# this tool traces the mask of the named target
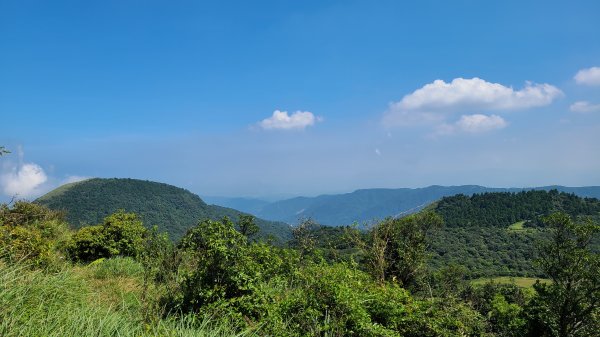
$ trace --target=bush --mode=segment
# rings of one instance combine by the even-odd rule
[[[443,225],[442,217],[432,212],[423,212],[400,218],[389,218],[376,225],[370,233],[370,245],[366,253],[368,267],[374,277],[381,282],[388,280],[394,280],[404,287],[414,287],[425,270],[425,263],[428,257],[427,250],[431,233]]]
[[[94,226],[83,227],[73,236],[72,241],[67,250],[71,258],[76,261],[89,262],[101,258],[109,258],[115,256],[125,256],[136,257],[140,254],[144,247],[144,236],[147,232],[138,216],[133,213],[126,213],[122,210],[105,218],[104,223],[100,225]]]
[[[329,265],[315,265],[306,267],[293,284],[293,288],[283,294],[283,298],[279,304],[280,315],[287,318],[287,328],[292,331],[294,335],[310,336],[327,334],[335,336],[395,336],[399,334],[388,328],[390,322],[394,321],[393,315],[402,311],[410,297],[405,290],[393,286],[389,288],[381,287],[375,284],[368,274],[342,264]]]
[[[23,201],[18,201],[11,207],[5,204],[0,205],[0,257],[8,261],[27,261],[28,265],[36,267],[57,267],[63,259],[62,252],[69,239],[70,233],[67,225],[62,219],[62,214],[51,210],[43,206]]]

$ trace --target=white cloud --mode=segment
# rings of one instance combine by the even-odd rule
[[[600,85],[600,67],[590,67],[592,68],[583,69],[578,71],[574,78],[577,84],[588,85],[593,86]]]
[[[490,131],[492,130],[505,128],[508,124],[502,117],[495,115],[491,115],[489,116],[481,114],[475,114],[471,115],[463,115],[456,123],[456,127],[462,131],[466,132],[475,133]]]
[[[321,117],[315,117],[312,112],[304,111],[298,111],[293,113],[289,116],[287,111],[283,111],[275,110],[272,116],[261,121],[259,124],[260,127],[266,130],[270,130],[277,129],[281,130],[304,129],[309,126],[314,125],[316,121],[321,121]]]
[[[495,110],[495,111],[524,109],[549,105],[557,98],[563,95],[562,91],[556,87],[549,84],[538,84],[527,82],[524,88],[518,90],[496,83],[491,83],[479,78],[466,79],[462,78],[457,78],[448,83],[442,80],[436,80],[403,97],[401,101],[391,103],[388,110],[384,116],[384,124],[389,126],[439,123],[445,119],[447,114],[468,109],[473,110]]]
[[[585,113],[600,112],[600,104],[591,104],[590,102],[586,101],[580,101],[573,103],[570,107],[570,111],[572,112],[581,113]]]
[[[509,124],[501,117],[497,115],[471,114],[473,115],[462,115],[459,120],[451,124],[447,123],[439,125],[436,129],[436,134],[445,135],[453,134],[461,132],[464,133],[482,133],[504,128]]]
[[[41,194],[40,188],[48,179],[47,175],[39,165],[31,163],[28,163],[12,168],[9,172],[5,173],[0,176],[0,182],[3,188],[4,193],[9,196],[16,196],[24,198],[36,196]]]

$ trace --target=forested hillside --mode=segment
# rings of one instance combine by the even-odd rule
[[[583,198],[555,190],[550,191],[524,191],[516,193],[486,193],[469,196],[462,194],[442,198],[434,207],[435,211],[444,218],[446,227],[507,227],[517,222],[524,221],[523,226],[528,227],[540,226],[541,218],[553,212],[561,211],[573,216],[590,215],[598,215],[600,211],[600,202],[594,198]]]
[[[596,220],[600,218],[600,200],[593,198],[584,198],[554,190],[548,192],[539,190],[514,193],[486,193],[469,196],[459,195],[444,198],[430,207],[444,219],[445,226],[433,238],[431,246],[432,257],[431,264],[433,268],[441,268],[449,264],[463,265],[472,277],[495,276],[501,275],[510,276],[539,276],[539,271],[533,265],[536,245],[549,236],[543,220],[547,216],[555,212],[563,212],[575,218],[590,217]],[[596,240],[591,245],[594,250],[600,249],[600,241]]]
[[[502,276],[540,276],[540,271],[532,264],[536,256],[536,245],[548,237],[548,231],[544,224],[544,217],[556,212],[563,212],[575,218],[589,217],[597,221],[600,217],[600,200],[592,198],[584,198],[554,190],[548,192],[539,190],[513,193],[504,192],[476,194],[472,196],[459,195],[443,198],[426,209],[438,213],[444,221],[444,225],[432,233],[428,251],[432,255],[428,263],[431,270],[439,270],[451,265],[464,267],[465,274],[470,278]],[[318,246],[322,248],[328,258],[352,255],[358,247],[347,240],[347,233],[350,228],[342,227],[313,226],[313,237]],[[596,239],[591,243],[591,250],[600,251],[600,240]]]
[[[175,240],[179,239],[187,230],[195,225],[201,220],[207,219],[218,220],[226,216],[237,222],[240,212],[230,208],[208,205],[196,195],[184,189],[173,186],[167,184],[133,179],[104,179],[96,178],[62,186],[37,199],[36,202],[55,210],[65,210],[67,221],[76,228],[87,225],[99,224],[104,218],[120,209],[138,214],[142,219],[147,227],[157,225],[160,231],[166,232]],[[260,235],[265,237],[270,235],[283,242],[290,238],[291,232],[289,226],[283,223],[257,219],[256,221],[260,228]]]

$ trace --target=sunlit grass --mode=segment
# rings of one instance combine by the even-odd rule
[[[87,270],[67,268],[59,272],[49,273],[39,270],[32,270],[25,265],[8,265],[0,262],[0,336],[6,337],[19,336],[43,336],[47,337],[80,336],[204,336],[248,336],[250,333],[236,333],[227,326],[207,316],[184,316],[177,319],[159,319],[150,323],[142,321],[141,307],[137,298],[139,285],[135,285],[135,276],[117,269],[113,272],[123,275],[113,279],[105,278],[110,271],[99,272],[95,266]],[[123,258],[121,261],[112,261],[104,266],[125,267],[131,272],[138,268]],[[117,301],[122,301],[121,305],[115,305]]]
[[[503,284],[514,284],[520,287],[527,288],[532,287],[538,280],[542,283],[549,283],[551,280],[541,278],[523,277],[506,277],[499,277],[483,278],[475,279],[470,282],[475,285],[480,285],[491,282]]]

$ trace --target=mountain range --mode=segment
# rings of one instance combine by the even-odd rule
[[[68,222],[76,228],[86,225],[98,224],[108,215],[120,209],[139,214],[147,226],[157,225],[160,230],[168,232],[173,239],[178,239],[191,227],[204,218],[217,220],[227,216],[236,222],[240,214],[248,213],[256,216],[262,237],[270,236],[281,242],[287,241],[291,236],[291,228],[288,224],[297,224],[302,218],[310,218],[323,225],[330,226],[339,226],[357,223],[362,226],[366,226],[373,222],[389,216],[396,217],[416,212],[442,198],[457,195],[471,196],[477,194],[496,192],[518,192],[528,190],[556,190],[583,197],[600,198],[600,186],[580,187],[548,186],[529,188],[493,188],[476,185],[448,186],[431,186],[422,188],[376,189],[361,189],[350,193],[325,195],[314,197],[298,197],[272,202],[260,199],[244,198],[205,197],[206,202],[197,195],[181,188],[162,183],[132,179],[107,179],[96,178],[64,185],[37,199],[36,202],[54,209],[65,210]]]
[[[313,197],[298,197],[272,202],[251,198],[204,197],[208,202],[225,207],[232,207],[268,220],[285,222],[291,224],[297,224],[302,218],[310,218],[323,225],[334,226],[349,225],[356,222],[362,225],[391,216],[399,216],[415,212],[443,197],[459,194],[469,195],[491,192],[518,192],[526,190],[556,190],[567,193],[571,193],[581,197],[589,197],[600,198],[600,186],[579,187],[551,186],[524,188],[495,188],[476,185],[446,186],[433,185],[428,187],[411,189],[407,188],[389,189],[381,188],[356,190],[352,193],[324,195]]]

